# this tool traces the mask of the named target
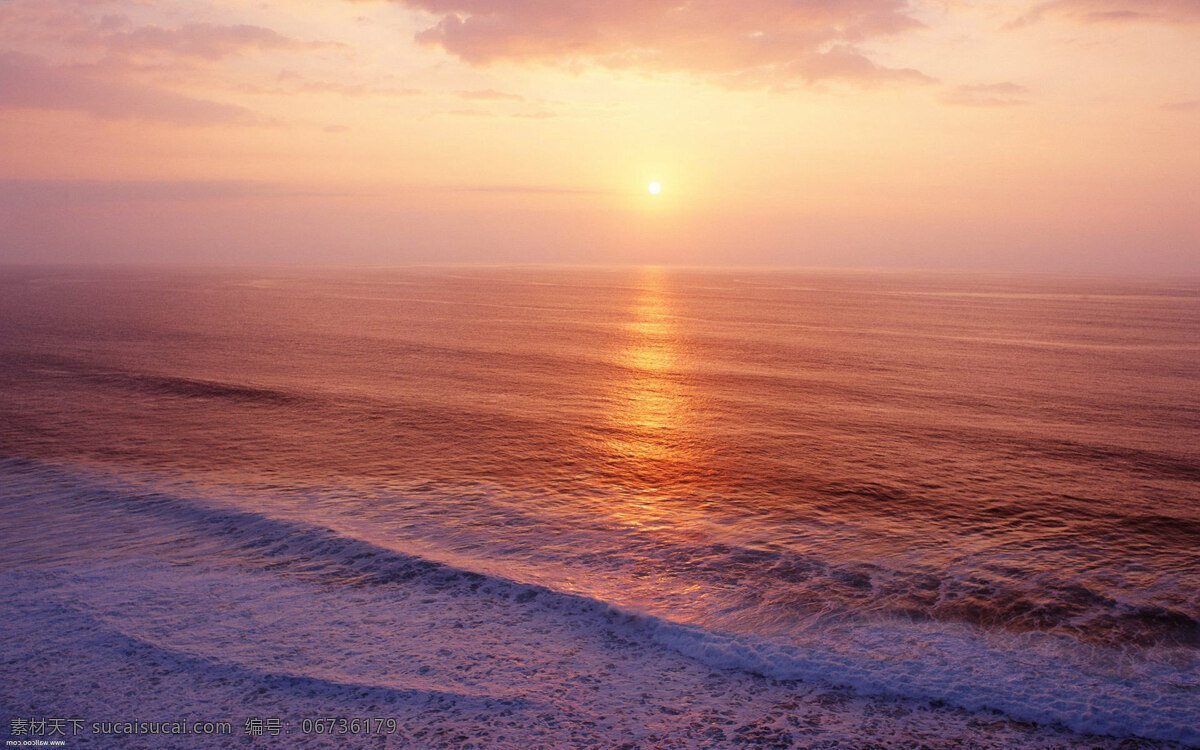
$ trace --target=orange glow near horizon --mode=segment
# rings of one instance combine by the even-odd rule
[[[729,265],[941,267],[1172,274],[1200,272],[1200,226],[1190,197],[1200,191],[1200,13],[1190,3],[1083,0],[1056,3],[814,2],[799,10],[779,0],[707,3],[674,11],[671,3],[618,4],[582,14],[573,3],[406,0],[296,4],[196,0],[160,7],[129,0],[94,3],[14,0],[0,9],[0,138],[11,145],[0,159],[0,260],[35,262],[540,262]]]

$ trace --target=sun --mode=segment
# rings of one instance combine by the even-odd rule
[[[648,184],[647,189],[649,193],[653,195],[657,195],[661,193],[662,189],[662,185],[658,181],[653,181]]]

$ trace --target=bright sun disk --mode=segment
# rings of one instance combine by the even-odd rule
[[[647,187],[648,191],[653,195],[657,195],[661,192],[662,188],[661,184],[656,181],[654,182],[650,182]]]

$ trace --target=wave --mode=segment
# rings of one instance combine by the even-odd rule
[[[1040,455],[1052,456],[1073,461],[1100,464],[1118,464],[1130,471],[1153,477],[1168,477],[1191,481],[1200,480],[1200,462],[1163,451],[1153,451],[1129,447],[1092,445],[1080,442],[1061,440],[1030,440],[1025,450]]]
[[[719,543],[699,546],[693,541],[684,549],[665,550],[659,541],[658,554],[686,559],[686,567],[694,579],[718,587],[739,581],[769,586],[786,608],[803,617],[813,601],[863,615],[915,623],[962,624],[1015,633],[1060,634],[1098,646],[1200,647],[1200,622],[1184,603],[1120,601],[1080,583],[1066,583],[1044,574],[1021,582],[1022,571],[1002,571],[985,577],[980,570],[965,576],[921,570],[891,570],[869,563],[834,562],[784,549],[759,549]],[[484,581],[485,574],[389,549],[327,527],[271,517],[253,512],[199,506],[170,495],[117,492],[115,496],[93,490],[88,502],[114,501],[122,511],[203,526],[205,538],[221,543],[224,553],[231,545],[266,569],[297,576],[320,577],[334,583],[356,585],[387,585],[419,577]],[[789,593],[802,586],[808,604],[800,606],[788,601]],[[1170,519],[1146,519],[1142,525],[1159,531]],[[1189,527],[1180,524],[1175,531],[1186,535]],[[643,550],[655,542],[640,539]]]
[[[9,357],[0,367],[2,371],[33,373],[43,377],[64,377],[75,378],[98,385],[118,388],[142,394],[198,399],[219,399],[237,402],[268,404],[281,406],[302,404],[316,400],[313,395],[243,383],[160,375],[94,366],[82,360],[58,355],[18,353]]]
[[[311,399],[283,390],[231,383],[176,377],[110,372],[89,375],[88,379],[99,384],[120,386],[145,393],[199,399],[223,399],[241,402],[280,405],[295,405]]]
[[[421,586],[440,598],[487,597],[529,609],[531,617],[558,619],[569,617],[602,630],[620,629],[627,637],[647,640],[715,668],[738,670],[776,680],[797,680],[850,688],[863,695],[886,696],[945,703],[973,711],[997,711],[1019,720],[1064,726],[1077,732],[1200,743],[1200,716],[1195,697],[1200,690],[1194,650],[1164,649],[1160,659],[1154,649],[1112,649],[1087,645],[1063,635],[1039,632],[1007,633],[943,622],[817,616],[780,635],[729,631],[651,611],[638,610],[562,587],[525,582],[506,575],[396,549],[314,521],[275,517],[264,512],[223,507],[213,501],[91,480],[81,481],[28,464],[3,463],[4,474],[47,479],[58,499],[140,519],[142,529],[161,527],[156,533],[176,535],[177,541],[161,540],[182,556],[229,561],[271,575],[294,576],[336,586]],[[1152,611],[1142,617],[1177,617]]]

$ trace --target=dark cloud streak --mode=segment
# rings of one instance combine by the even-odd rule
[[[190,201],[290,195],[296,192],[274,184],[249,181],[225,180],[146,180],[142,181],[67,179],[0,179],[0,203],[7,205],[66,205],[134,201]]]

